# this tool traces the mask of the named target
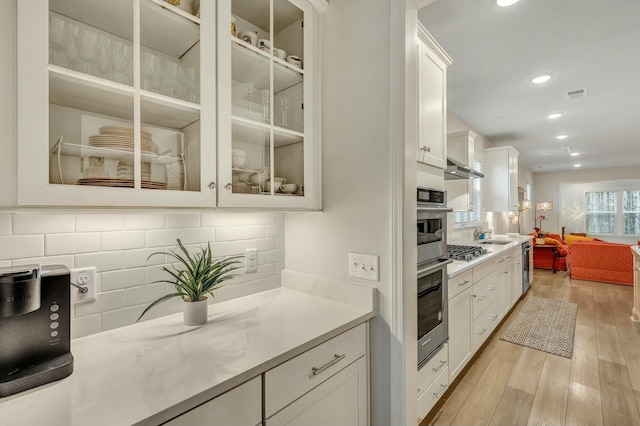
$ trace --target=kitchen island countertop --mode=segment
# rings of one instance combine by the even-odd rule
[[[373,317],[373,306],[346,304],[336,300],[336,293],[355,293],[333,283],[332,294],[320,298],[318,287],[308,286],[308,292],[282,287],[209,306],[209,322],[202,327],[185,327],[181,313],[73,340],[71,348],[75,361],[75,371],[67,378],[15,395],[0,399],[0,424],[5,425],[108,425],[159,424],[180,414]],[[363,287],[365,298],[373,299],[373,289]]]

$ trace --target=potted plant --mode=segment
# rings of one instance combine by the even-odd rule
[[[539,226],[534,228],[536,239],[536,244],[539,245],[543,245],[545,244],[545,240],[546,232],[542,231],[541,226],[542,228],[542,221],[546,219],[545,215],[540,215],[536,218],[539,222]]]
[[[137,320],[138,322],[145,313],[155,306],[174,297],[181,297],[184,302],[184,325],[201,325],[207,323],[207,313],[208,305],[206,296],[210,293],[213,298],[213,292],[224,282],[238,275],[230,273],[241,268],[242,263],[238,260],[244,256],[227,256],[213,257],[209,242],[207,247],[191,254],[178,238],[179,252],[173,251],[152,253],[147,260],[156,255],[168,255],[176,261],[169,266],[163,266],[162,269],[170,275],[171,279],[154,281],[154,283],[169,283],[174,285],[176,292],[168,294],[159,298],[146,307]]]

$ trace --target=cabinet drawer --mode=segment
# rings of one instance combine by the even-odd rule
[[[511,257],[508,251],[503,253],[499,253],[494,257],[473,268],[473,279],[477,282],[490,274],[499,268],[507,262]]]
[[[479,282],[473,285],[472,289],[473,305],[473,317],[476,318],[492,303],[496,300],[498,291],[499,283],[497,275],[500,271],[496,271]]]
[[[260,423],[262,415],[261,405],[262,399],[262,394],[261,377],[257,377],[175,418],[164,424],[166,426],[185,426],[205,424],[213,426],[254,426]]]
[[[473,321],[473,333],[474,351],[476,351],[485,341],[492,332],[496,325],[498,316],[493,312],[493,308],[497,303],[493,303]]]
[[[468,270],[452,278],[448,279],[448,292],[447,296],[449,300],[454,297],[458,294],[471,286],[473,282],[472,270]]]
[[[430,387],[425,390],[418,398],[417,407],[417,412],[418,416],[417,421],[420,423],[446,391],[449,385],[448,378],[448,367],[445,367],[441,374],[437,378]]]
[[[265,417],[268,418],[302,395],[320,384],[362,356],[366,354],[366,323],[356,327],[266,372],[264,378]]]
[[[422,368],[418,370],[417,385],[417,395],[420,395],[423,391],[429,387],[448,364],[448,344],[445,343],[442,347]]]

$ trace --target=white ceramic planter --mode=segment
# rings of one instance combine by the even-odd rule
[[[545,243],[545,238],[536,238],[536,244],[539,245],[544,245]]]
[[[189,326],[196,326],[206,324],[208,319],[208,301],[206,297],[204,300],[193,302],[184,302],[184,309],[183,313],[184,319],[184,325]]]

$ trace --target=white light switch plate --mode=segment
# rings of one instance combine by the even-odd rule
[[[360,278],[373,281],[379,281],[379,256],[375,255],[371,255],[354,253],[349,253],[349,276]]]
[[[253,273],[257,272],[258,266],[258,257],[256,248],[245,249],[245,273]]]

